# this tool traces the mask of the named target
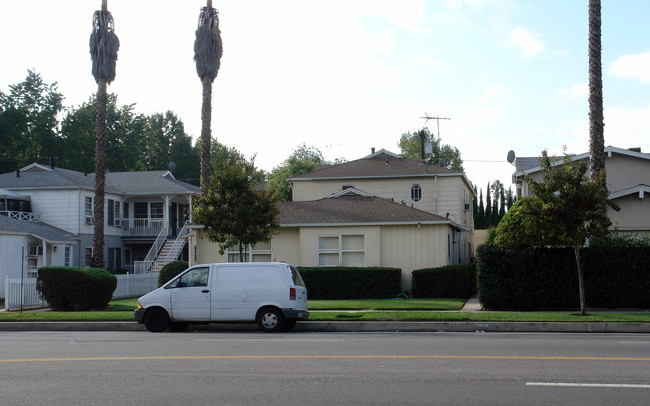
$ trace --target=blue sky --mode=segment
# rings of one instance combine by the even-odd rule
[[[538,156],[544,148],[559,155],[565,145],[569,152],[580,153],[588,151],[587,64],[587,0],[410,0],[248,1],[212,0],[220,12],[224,51],[221,69],[213,88],[213,137],[255,159],[258,166],[269,171],[279,164],[300,144],[314,145],[331,161],[341,156],[351,161],[369,154],[372,147],[399,152],[397,144],[402,133],[424,127],[423,114],[452,118],[439,123],[442,142],[459,148],[470,180],[484,190],[488,181],[499,179],[508,187],[513,168],[505,159],[511,148],[519,156]],[[117,94],[119,104],[136,103],[136,111],[146,114],[171,110],[181,117],[190,136],[199,137],[201,86],[194,67],[192,49],[199,9],[205,1],[107,0],[121,42],[116,79],[108,90]],[[68,105],[75,106],[87,100],[97,87],[90,73],[88,42],[93,11],[100,7],[101,1],[73,0],[58,2],[35,0],[0,3],[0,54],[0,90],[25,78],[27,69],[35,69],[49,83],[57,81]],[[602,0],[605,144],[623,148],[636,147],[650,153],[650,24],[650,2],[643,0]],[[426,123],[437,134],[435,121]]]

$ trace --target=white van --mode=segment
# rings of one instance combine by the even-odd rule
[[[161,332],[169,328],[173,331],[180,331],[185,329],[189,323],[229,322],[256,322],[261,330],[268,332],[292,330],[298,320],[308,319],[307,302],[307,290],[297,269],[289,264],[276,262],[264,263],[221,263],[197,265],[189,268],[161,287],[139,298],[138,307],[133,316],[138,323],[144,323],[147,329],[153,332]]]

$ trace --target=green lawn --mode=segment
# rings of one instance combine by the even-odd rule
[[[464,300],[448,299],[420,299],[398,300],[375,300],[309,301],[310,321],[458,321],[551,322],[650,322],[650,312],[640,313],[592,313],[582,317],[578,313],[556,312],[458,312],[464,304]],[[100,311],[60,312],[44,311],[4,312],[0,313],[0,322],[23,321],[133,321],[133,311],[137,306],[137,299],[124,299],[110,302],[107,309]]]

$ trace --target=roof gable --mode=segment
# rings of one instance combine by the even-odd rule
[[[454,224],[449,218],[443,217],[388,200],[368,195],[364,196],[353,191],[346,190],[344,194],[313,201],[294,201],[280,203],[280,213],[279,218],[281,226],[318,225],[354,225],[413,224],[421,223],[428,224]]]
[[[347,179],[370,178],[411,177],[434,176],[464,176],[463,172],[457,172],[440,166],[427,164],[417,160],[408,159],[381,149],[380,151],[360,159],[317,169],[313,171],[297,175],[288,180],[295,181],[323,179]]]
[[[95,174],[88,174],[58,167],[52,168],[37,164],[32,164],[16,172],[0,174],[0,187],[12,190],[45,189],[60,189],[81,188],[95,190]],[[111,172],[106,172],[106,184],[105,189],[107,193],[135,195],[193,194],[198,194],[201,190],[196,186],[176,180],[169,170],[159,171]]]

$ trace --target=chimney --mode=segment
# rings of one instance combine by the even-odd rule
[[[371,147],[371,154],[374,154],[375,152],[375,147]]]

